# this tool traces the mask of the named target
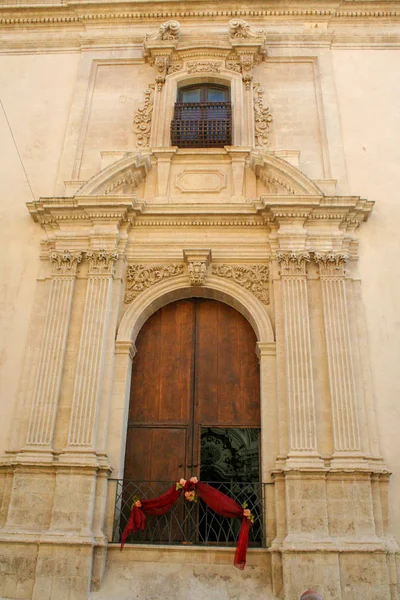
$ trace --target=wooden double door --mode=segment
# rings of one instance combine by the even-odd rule
[[[225,304],[213,300],[193,298],[168,304],[150,317],[141,330],[136,341],[137,351],[133,364],[125,465],[125,478],[137,481],[173,481],[192,476],[201,477],[201,440],[202,432],[216,439],[215,445],[218,449],[218,432],[241,428],[260,429],[259,365],[256,355],[256,337],[248,321],[237,311]]]

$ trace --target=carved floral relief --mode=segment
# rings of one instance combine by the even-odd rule
[[[184,265],[173,263],[171,264],[134,264],[128,265],[126,279],[125,303],[129,303],[140,293],[146,289],[164,279],[180,275],[183,273]]]
[[[262,302],[265,304],[269,304],[269,269],[268,265],[260,265],[218,264],[214,264],[212,268],[212,274],[229,279],[248,290]]]
[[[138,109],[133,121],[134,125],[134,129],[137,135],[137,147],[148,147],[150,139],[152,115],[154,99],[154,84],[151,84],[146,91],[144,105]]]

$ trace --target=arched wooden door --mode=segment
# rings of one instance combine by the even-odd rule
[[[212,300],[193,298],[172,303],[157,311],[144,325],[136,341],[137,353],[133,363],[125,464],[125,478],[137,481],[174,481],[194,475],[223,471],[224,466],[211,464],[221,448],[224,432],[230,435],[233,447],[238,448],[242,438],[258,436],[260,425],[259,367],[255,351],[256,339],[253,329],[244,317],[228,305]]]

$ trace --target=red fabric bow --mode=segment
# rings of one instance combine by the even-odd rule
[[[141,508],[133,505],[129,519],[121,538],[121,551],[130,533],[145,529],[146,523],[146,514],[159,516],[165,514],[175,503],[179,498],[182,492],[196,490],[200,498],[215,512],[223,517],[234,518],[241,518],[242,522],[237,546],[234,559],[234,566],[242,571],[246,564],[246,557],[248,545],[248,540],[251,523],[250,519],[244,516],[244,509],[234,500],[216,489],[205,483],[199,482],[194,483],[188,480],[183,487],[177,489],[175,484],[162,495],[151,500],[141,500]]]

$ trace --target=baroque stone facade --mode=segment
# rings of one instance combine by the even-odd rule
[[[393,381],[398,381],[388,331],[396,331],[397,306],[390,312],[384,292],[387,280],[394,280],[392,242],[398,245],[396,176],[389,171],[399,146],[391,141],[398,97],[389,93],[399,71],[400,13],[394,2],[290,2],[247,5],[221,2],[218,10],[194,1],[188,5],[143,3],[73,4],[26,2],[0,7],[3,102],[7,191],[0,198],[4,212],[4,338],[0,366],[3,375],[0,480],[0,598],[35,600],[110,600],[133,598],[248,598],[264,600],[297,600],[310,588],[327,600],[394,599],[400,598],[400,513],[394,497],[399,494],[400,452],[396,436],[400,415]],[[231,548],[128,546],[122,554],[112,542],[116,481],[123,477],[132,362],[136,353],[135,341],[144,322],[160,308],[176,300],[193,297],[216,299],[242,312],[255,331],[260,369],[261,441],[261,476],[265,486],[265,547],[250,549],[247,572],[233,573]],[[223,147],[180,148],[170,143],[170,125],[180,88],[201,83],[221,85],[229,89],[232,106],[232,143]],[[373,114],[373,79],[382,83],[382,103],[394,101],[383,113],[385,128],[374,124]],[[354,133],[352,122],[366,101],[368,121]],[[389,81],[380,67],[384,49]],[[379,342],[382,328],[387,335],[386,346]],[[379,163],[384,142],[388,158]]]

